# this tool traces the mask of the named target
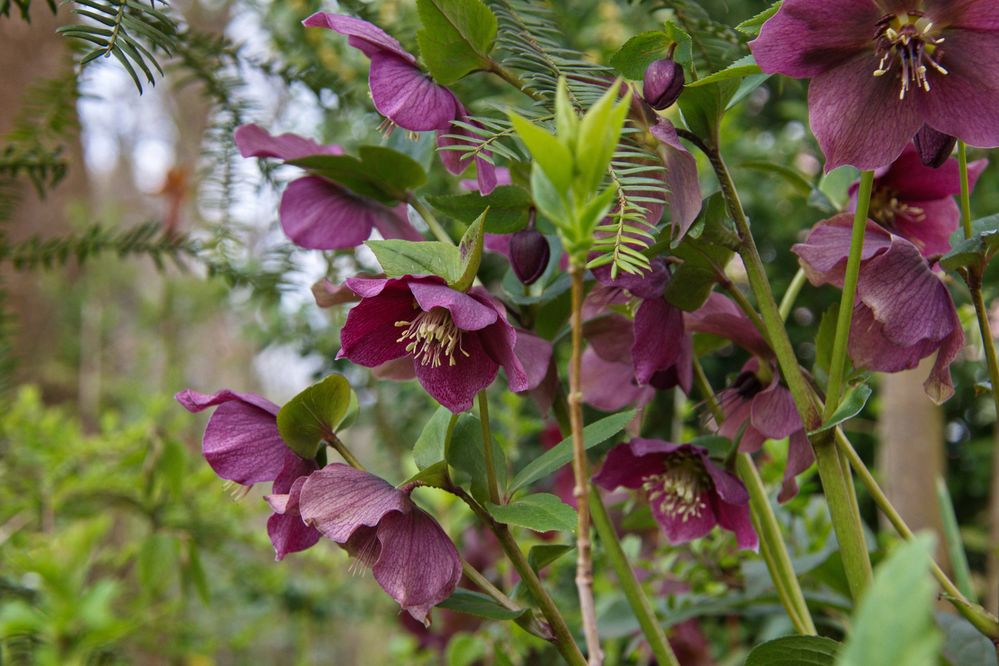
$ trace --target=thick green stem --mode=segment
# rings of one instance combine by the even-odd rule
[[[966,239],[970,238],[973,234],[970,199],[970,182],[968,169],[967,152],[967,146],[962,140],[958,142],[961,191],[960,195],[962,215],[962,228]]]
[[[802,635],[813,635],[817,633],[789,555],[774,512],[754,462],[749,454],[741,453],[736,458],[737,472],[745,484],[750,496],[750,508],[754,524],[761,541],[761,552],[779,597],[796,630]],[[717,424],[721,424],[725,416],[716,399],[699,359],[693,361],[694,380]]]
[[[805,271],[800,267],[787,289],[780,303],[779,310],[782,320],[786,321],[792,310],[797,298],[807,281],[807,277]]]
[[[415,196],[411,196],[408,203],[419,213],[421,217],[427,224],[433,235],[440,241],[448,244],[455,245],[454,241],[430,210],[428,206]]]
[[[590,666],[599,666],[603,658],[596,621],[596,614],[592,588],[593,584],[589,506],[587,500],[589,493],[589,473],[583,433],[583,400],[581,374],[582,341],[583,267],[573,260],[570,267],[572,314],[571,318],[572,342],[569,378],[570,388],[568,399],[573,455],[574,493],[577,503],[577,564],[576,581]]]
[[[830,368],[830,374],[826,394],[824,420],[829,418],[837,409],[842,398],[846,368],[847,352],[858,282],[874,175],[873,171],[862,172],[856,211],[853,223],[850,250],[845,272]]]
[[[598,491],[594,486],[590,493],[589,504],[592,516],[593,524],[604,548],[604,552],[617,576],[619,583],[658,664],[662,666],[681,666],[671,647],[650,603],[634,573],[621,546],[616,532]]]
[[[478,394],[478,400],[483,441],[483,451],[487,481],[487,486],[491,502],[499,505],[501,498],[495,468],[488,405],[488,398],[484,390]]]
[[[329,445],[337,451],[350,466],[363,471],[365,468],[342,441],[334,433],[326,433],[326,440]]]
[[[523,614],[513,620],[526,631],[545,640],[551,640],[553,636],[549,628],[532,613],[522,613],[525,609],[521,607],[513,600],[494,585],[481,573],[464,559],[462,561],[463,573],[472,583],[506,609]]]
[[[740,253],[773,349],[783,376],[804,424],[809,431],[818,429],[823,420],[811,395],[810,387],[798,362],[774,296],[746,216],[730,173],[719,152],[705,145],[706,153],[718,177],[722,193],[741,239]],[[872,573],[859,513],[855,510],[856,504],[849,496],[848,470],[841,465],[831,435],[828,431],[812,439],[819,471],[852,594],[857,599],[870,580]]]
[[[837,428],[835,432],[835,440],[838,447],[843,453],[878,507],[902,538],[910,541],[914,534],[894,507],[874,477],[841,429]],[[968,600],[940,567],[933,561],[932,571],[946,597],[962,615],[985,635],[995,640],[999,640],[999,620],[981,606]]]
[[[465,502],[479,518],[496,536],[501,546],[548,623],[554,636],[553,641],[565,660],[572,666],[586,666],[587,662],[580,651],[562,615],[513,537],[506,525],[499,523],[477,502],[458,486],[450,491]]]

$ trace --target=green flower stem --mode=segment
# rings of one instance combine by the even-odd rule
[[[798,411],[807,430],[812,431],[820,427],[822,418],[811,394],[810,387],[799,364],[769,283],[765,268],[757,248],[746,216],[730,173],[719,151],[702,143],[701,147],[707,155],[718,178],[723,196],[741,239],[740,252],[767,331],[770,343]],[[840,545],[841,556],[853,596],[857,598],[870,581],[872,573],[860,518],[855,502],[850,496],[849,470],[841,465],[831,433],[827,431],[812,439],[813,448],[835,531]]]
[[[780,303],[779,310],[782,320],[786,321],[792,310],[797,298],[807,281],[807,277],[804,270],[799,268],[787,289]]]
[[[850,251],[846,267],[832,354],[823,419],[829,419],[839,406],[842,396],[845,379],[848,343],[856,295],[874,175],[873,171],[865,171],[861,175],[857,204],[852,230]]]
[[[551,640],[552,636],[550,629],[537,618],[533,613],[523,613],[526,609],[523,608],[493,584],[481,573],[466,561],[462,559],[463,574],[477,587],[492,598],[499,604],[510,611],[522,613],[514,621],[524,629],[530,633],[546,640]]]
[[[736,458],[736,468],[749,493],[752,518],[761,542],[761,552],[780,599],[796,630],[802,635],[813,635],[817,633],[789,555],[778,523],[761,478],[750,455],[740,452]],[[720,425],[724,418],[700,361],[695,358],[693,364],[694,380],[716,422]]]
[[[408,202],[420,215],[422,219],[426,222],[432,233],[439,241],[452,245],[456,245],[454,241],[433,214],[428,206],[416,196],[411,196]]]
[[[361,463],[348,448],[335,434],[328,433],[326,439],[328,444],[337,451],[338,454],[351,466],[364,472],[365,468]]]
[[[894,507],[874,477],[841,429],[835,428],[835,441],[837,446],[843,453],[878,507],[903,539],[911,540],[914,534]],[[936,562],[932,562],[932,571],[946,597],[962,615],[981,632],[993,640],[999,640],[999,620],[980,605],[967,599]]]
[[[574,493],[577,503],[577,562],[576,581],[590,666],[599,666],[603,658],[596,621],[596,615],[593,592],[592,556],[590,538],[590,518],[587,498],[589,494],[589,473],[583,433],[583,400],[581,376],[582,338],[582,309],[584,285],[584,267],[573,259],[570,266],[572,315],[571,320],[571,334],[572,342],[569,375],[570,390],[568,398],[573,455]]]
[[[965,238],[969,238],[973,235],[970,198],[970,183],[968,167],[967,150],[966,142],[958,141],[961,192],[960,196],[962,215],[962,226]]]
[[[487,71],[491,72],[511,85],[521,92],[535,100],[541,102],[550,102],[550,99],[539,91],[525,83],[522,79],[499,62],[494,59],[490,59]]]
[[[723,282],[722,285],[725,290],[740,309],[764,338],[769,338],[765,324],[757,312],[741,289],[735,285],[728,282]]]
[[[494,465],[494,461],[487,395],[485,389],[478,394],[478,400],[483,441],[483,451],[487,480],[487,484],[490,500],[494,504],[500,504],[501,497]]]
[[[460,487],[448,489],[463,501],[496,536],[501,546],[551,628],[554,643],[562,656],[571,666],[586,666],[587,662],[580,651],[561,613],[546,590],[537,574],[533,569],[506,525],[498,522],[477,502]]]
[[[616,574],[620,585],[658,664],[662,666],[681,666],[671,647],[650,603],[634,573],[622,548],[615,529],[603,503],[598,490],[594,486],[590,492],[589,503],[593,524],[604,548],[604,552]]]

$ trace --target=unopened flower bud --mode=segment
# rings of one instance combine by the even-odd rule
[[[682,66],[670,58],[655,61],[648,66],[644,74],[643,87],[643,97],[650,106],[657,110],[664,110],[676,102],[680,95],[685,84],[685,77]]]
[[[512,234],[510,241],[510,262],[514,272],[519,280],[526,285],[530,285],[537,281],[545,271],[550,258],[550,246],[545,236],[533,228],[527,228]]]
[[[918,131],[913,139],[923,165],[937,169],[944,164],[950,156],[957,142],[957,138],[940,132],[924,124],[922,128]]]

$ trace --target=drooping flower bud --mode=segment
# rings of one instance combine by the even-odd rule
[[[512,234],[510,241],[510,262],[514,272],[519,280],[526,285],[531,285],[539,279],[547,267],[550,257],[550,246],[545,236],[533,228],[527,228]]]
[[[913,140],[918,151],[923,165],[937,169],[944,164],[950,156],[957,142],[957,138],[940,132],[924,124],[922,128],[917,132]]]
[[[665,58],[651,63],[645,71],[643,83],[643,97],[650,106],[657,110],[663,110],[674,104],[679,97],[685,84],[685,77],[682,66],[670,58]]]

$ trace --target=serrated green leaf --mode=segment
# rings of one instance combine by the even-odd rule
[[[359,147],[358,152],[362,169],[386,193],[392,195],[394,199],[400,200],[404,199],[407,192],[417,188],[426,183],[427,177],[426,173],[420,164],[404,153],[382,146],[363,145]]]
[[[489,195],[483,196],[476,192],[459,195],[431,196],[427,198],[430,204],[439,211],[469,225],[488,208],[490,212],[484,224],[484,232],[495,234],[507,234],[515,232],[526,227],[529,220],[529,213],[533,203],[529,192],[521,187],[513,185],[496,187]]]
[[[352,390],[344,376],[333,374],[314,384],[298,394],[282,407],[277,416],[278,431],[285,442],[294,452],[303,458],[310,459],[315,457],[323,441],[332,438],[349,410]]]
[[[484,222],[490,212],[487,208],[468,228],[460,242],[458,248],[460,263],[460,275],[454,282],[449,284],[453,289],[463,292],[468,290],[472,285],[478,272],[481,262],[484,245]]]
[[[835,658],[841,644],[833,640],[817,636],[786,636],[755,646],[746,659],[745,666],[834,666]]]
[[[488,56],[497,34],[497,19],[490,9],[479,0],[417,0],[417,8],[423,28],[418,32],[417,37],[422,58],[436,81],[442,85],[448,85],[455,82],[470,72],[489,67]]]
[[[463,588],[456,588],[450,597],[439,603],[437,607],[480,617],[497,620],[510,620],[515,619],[528,612],[528,609],[511,610],[499,604],[490,597],[484,594]]]
[[[621,47],[610,59],[610,65],[628,79],[638,81],[643,80],[645,71],[652,62],[665,58],[672,41],[668,35],[660,31],[650,31],[637,34],[628,40]]]
[[[919,534],[911,541],[898,546],[894,552],[878,566],[872,582],[864,594],[854,615],[850,632],[836,662],[837,666],[868,666],[872,664],[904,664],[908,666],[936,666],[941,637],[934,625],[932,613],[937,588],[930,574],[931,557],[934,540],[930,534]]]
[[[405,481],[403,485],[414,484],[438,488],[448,489],[450,486],[450,478],[448,472],[448,465],[446,461],[442,460],[438,462],[428,466]]]
[[[577,514],[573,508],[554,495],[546,493],[537,493],[518,498],[507,504],[499,505],[488,503],[486,507],[490,514],[500,522],[527,528],[539,532],[545,532],[555,530],[571,532],[576,528]]]
[[[783,4],[783,0],[779,0],[768,8],[751,18],[744,21],[736,26],[736,30],[753,37],[757,36],[764,23],[777,13]]]
[[[558,469],[572,460],[572,438],[568,437],[525,466],[514,478],[510,487],[511,493],[553,473]],[[621,431],[634,419],[635,411],[630,410],[624,412],[613,414],[585,427],[583,432],[585,449],[589,449],[606,441]]]
[[[811,436],[834,428],[858,415],[864,408],[873,391],[865,382],[849,389],[846,393],[837,409],[825,423],[813,432],[807,433]]]
[[[694,86],[688,83],[678,101],[683,118],[689,130],[712,145],[718,145],[720,124],[729,102],[738,89],[740,83],[732,78],[699,86]]]
[[[972,224],[972,236],[966,240],[962,230],[957,230],[951,240],[953,249],[940,260],[940,264],[944,269],[952,272],[962,269],[972,268],[980,271],[984,270],[999,251],[999,214],[975,220]]]
[[[371,249],[385,274],[390,277],[399,277],[405,275],[436,275],[451,283],[459,279],[461,275],[461,258],[458,250],[455,246],[439,241],[427,241],[417,242],[394,239],[390,240],[368,240],[365,244]]]
[[[732,63],[724,69],[700,79],[687,83],[687,88],[694,88],[706,86],[734,79],[741,79],[753,75],[757,75],[763,73],[752,54],[748,54]]]
[[[564,555],[574,550],[574,546],[562,544],[541,544],[531,547],[528,553],[528,562],[534,571],[539,572],[550,564],[556,561]]]

